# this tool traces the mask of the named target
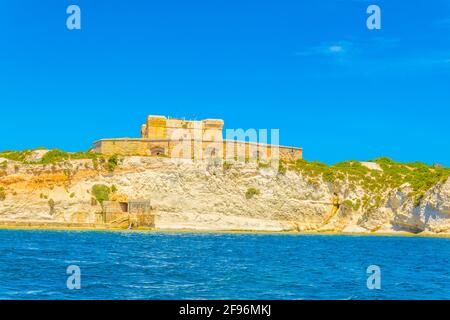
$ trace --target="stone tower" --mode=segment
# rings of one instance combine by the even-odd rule
[[[223,132],[224,121],[220,119],[208,119],[200,121],[190,121],[173,118],[169,119],[163,116],[159,116],[149,115],[145,124],[141,126],[141,138],[153,140],[191,140],[214,141],[223,141]]]

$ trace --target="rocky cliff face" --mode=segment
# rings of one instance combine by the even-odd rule
[[[341,232],[394,232],[399,231],[441,233],[450,233],[450,178],[434,185],[422,195],[419,202],[411,196],[411,187],[407,182],[399,187],[385,189],[375,202],[359,183],[343,182],[337,185],[322,177],[313,180],[302,172],[291,170],[279,171],[252,163],[235,163],[224,166],[211,163],[148,157],[123,157],[112,172],[92,160],[69,160],[54,164],[26,164],[1,158],[0,184],[0,218],[3,224],[15,221],[42,222],[46,221],[61,222],[95,222],[97,212],[101,211],[100,203],[93,201],[92,186],[98,184],[114,187],[116,193],[129,199],[150,199],[156,215],[156,229],[231,230],[322,232],[328,231]],[[370,206],[356,205],[354,199],[363,199],[368,203],[377,203]],[[373,166],[367,170],[381,170]]]

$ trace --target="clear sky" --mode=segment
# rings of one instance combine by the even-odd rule
[[[88,149],[96,138],[138,137],[140,127],[149,113],[190,119],[223,118],[227,128],[279,128],[281,144],[303,147],[305,159],[332,163],[349,159],[367,160],[386,155],[400,161],[422,161],[450,166],[450,0],[381,1],[347,0],[166,0],[162,1],[144,0],[0,0],[0,150],[33,148],[43,146],[73,151]],[[382,30],[368,30],[366,26],[366,8],[372,3],[381,6]],[[72,4],[80,5],[82,30],[69,31],[66,27],[66,8]]]

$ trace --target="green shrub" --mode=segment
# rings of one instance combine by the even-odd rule
[[[112,155],[108,160],[106,166],[107,166],[107,170],[112,173],[118,165],[119,164],[119,160],[117,155]]]
[[[261,192],[257,189],[252,187],[250,188],[248,188],[245,194],[245,195],[247,199],[251,199],[253,196],[261,194],[259,193]]]
[[[97,184],[92,187],[91,192],[94,198],[101,204],[103,204],[104,201],[108,201],[111,193],[111,188],[105,185],[101,184]]]

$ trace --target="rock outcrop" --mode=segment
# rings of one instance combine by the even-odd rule
[[[48,222],[73,223],[96,223],[96,213],[101,212],[101,205],[93,200],[92,185],[101,184],[117,189],[117,193],[131,199],[150,199],[156,215],[155,224],[156,229],[172,229],[261,231],[390,233],[406,231],[416,233],[450,233],[450,178],[435,185],[424,194],[419,203],[410,195],[411,191],[408,184],[386,190],[375,207],[351,206],[348,199],[365,198],[364,189],[357,184],[343,183],[338,187],[326,179],[312,180],[300,172],[288,170],[282,172],[253,163],[235,163],[228,165],[153,157],[123,157],[113,170],[104,169],[92,160],[69,160],[56,164],[27,164],[5,159],[0,174],[0,185],[4,194],[0,202],[0,222],[4,225],[25,221],[30,225]]]

